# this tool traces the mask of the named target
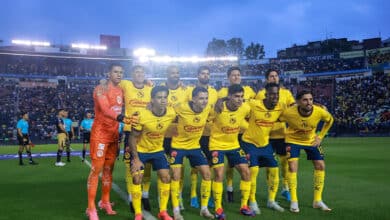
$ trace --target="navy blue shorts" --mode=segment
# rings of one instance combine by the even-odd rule
[[[256,166],[263,167],[276,167],[278,166],[274,153],[272,146],[269,144],[264,147],[256,147],[256,145],[242,141],[242,145],[241,145],[243,149],[247,155],[247,158],[249,162],[249,166],[252,167]]]
[[[233,167],[239,164],[244,164],[242,163],[248,164],[248,160],[247,160],[245,152],[240,148],[236,148],[238,149],[228,150],[215,150],[211,151],[209,155],[209,159],[211,162],[212,166],[215,166],[220,164],[224,164],[224,157],[226,156],[230,167]]]
[[[287,152],[286,151],[286,144],[284,139],[270,139],[269,141],[272,146],[273,149],[275,153],[282,156],[286,156]]]
[[[184,157],[186,157],[189,159],[191,166],[192,167],[204,165],[208,165],[208,163],[205,155],[200,148],[198,149],[185,150],[172,148],[171,150],[170,157],[170,162],[171,166],[178,165],[182,165],[183,163]]]
[[[324,160],[324,152],[322,146],[316,147],[310,146],[306,146],[294,144],[287,143],[287,148],[286,146],[287,154],[291,155],[288,157],[291,158],[299,158],[300,156],[300,151],[301,149],[305,150],[307,156],[307,160]]]
[[[154,171],[162,169],[170,169],[167,157],[163,150],[158,152],[150,153],[138,153],[139,158],[142,163],[144,164],[149,163],[151,164]]]

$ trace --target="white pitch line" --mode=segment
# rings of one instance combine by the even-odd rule
[[[129,206],[129,202],[128,198],[127,193],[120,188],[116,183],[112,182],[112,187],[113,191],[117,193],[123,201],[124,200]],[[142,209],[143,218],[146,220],[157,220],[157,218],[152,215],[149,211],[143,210]],[[91,164],[89,161],[85,159],[84,162],[87,166],[91,168]],[[83,159],[82,156],[78,156],[82,159]],[[99,176],[101,177],[101,173]],[[73,150],[72,148],[71,150]]]

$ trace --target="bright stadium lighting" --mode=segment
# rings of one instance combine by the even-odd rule
[[[18,45],[35,46],[50,46],[51,44],[49,42],[39,41],[22,40],[18,40],[16,39],[11,41],[12,43]]]
[[[73,43],[71,44],[72,48],[86,49],[101,50],[107,50],[107,46],[103,45],[92,45],[80,43]]]
[[[153,49],[143,48],[139,48],[133,51],[133,55],[137,57],[151,57],[156,55],[156,51]]]
[[[239,57],[233,56],[213,57],[200,57],[196,56],[188,57],[181,57],[161,56],[155,56],[151,57],[145,56],[138,57],[138,58],[140,62],[146,62],[150,61],[160,63],[168,63],[172,62],[187,63],[193,63],[206,62],[225,61],[237,61]]]

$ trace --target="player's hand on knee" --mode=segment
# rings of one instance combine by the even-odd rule
[[[132,175],[139,173],[142,169],[143,170],[144,165],[143,164],[139,159],[133,159],[131,162],[130,170]]]

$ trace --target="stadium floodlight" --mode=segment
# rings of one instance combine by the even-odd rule
[[[107,46],[103,45],[92,45],[80,43],[73,43],[71,44],[72,48],[86,49],[101,50],[107,50]]]
[[[172,62],[185,63],[193,63],[206,62],[225,61],[232,61],[230,62],[238,61],[238,57],[234,56],[211,57],[200,57],[196,56],[188,57],[181,57],[161,56],[155,56],[151,57],[143,56],[138,57],[138,58],[140,62],[146,62],[150,61],[160,63],[168,63]]]
[[[156,55],[156,51],[154,49],[144,48],[138,48],[133,51],[133,55],[136,57],[152,57]]]
[[[42,41],[38,41],[22,40],[15,39],[11,41],[14,44],[18,45],[35,46],[47,46],[47,47],[51,45],[49,42]]]

